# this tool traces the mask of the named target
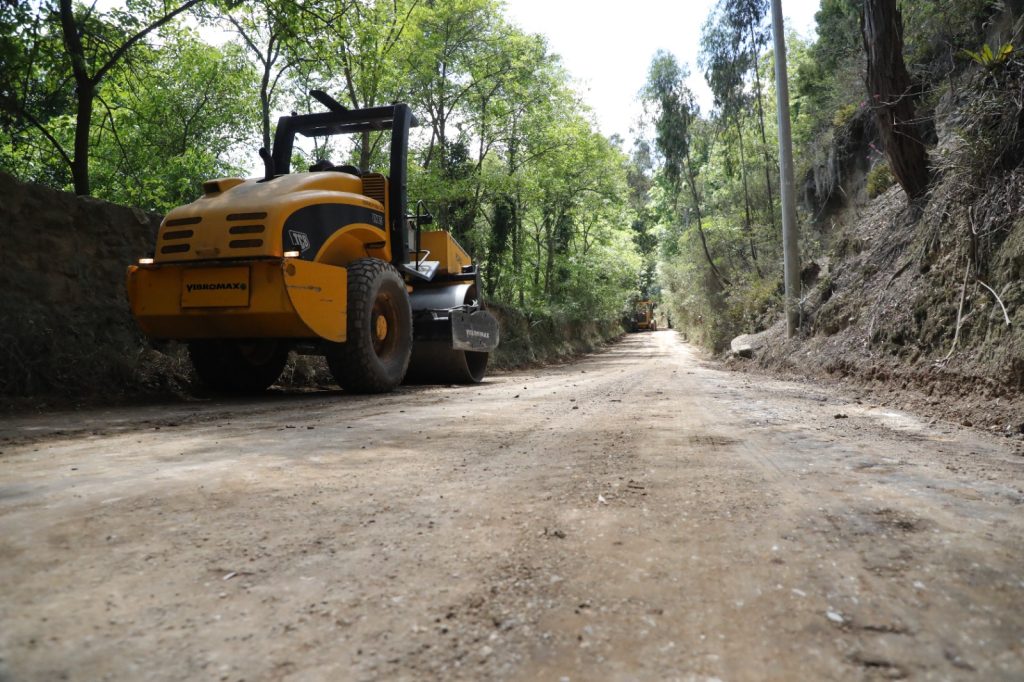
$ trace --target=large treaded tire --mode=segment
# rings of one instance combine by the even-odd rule
[[[286,364],[289,350],[287,343],[274,339],[256,339],[252,340],[198,340],[189,342],[188,346],[191,362],[200,381],[211,390],[228,393],[254,393],[264,391],[278,380]]]
[[[356,393],[382,393],[394,390],[402,381],[408,368],[412,349],[412,315],[409,297],[404,280],[393,266],[379,259],[368,258],[355,261],[348,265],[347,338],[344,343],[327,345],[325,354],[328,365],[335,379],[343,389]]]

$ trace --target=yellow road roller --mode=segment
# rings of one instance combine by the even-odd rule
[[[223,178],[204,182],[200,199],[170,211],[160,225],[154,252],[127,268],[127,291],[131,309],[141,331],[150,339],[185,341],[198,379],[217,392],[263,391],[279,378],[290,352],[323,354],[336,381],[349,392],[386,393],[406,380],[428,383],[476,383],[484,379],[489,355],[499,345],[499,323],[482,305],[478,267],[449,232],[423,230],[432,220],[419,203],[414,214],[407,213],[407,163],[409,130],[417,124],[407,104],[399,104],[358,110],[348,109],[320,90],[311,93],[328,111],[280,118],[271,151],[260,149],[266,170],[262,178]],[[360,134],[367,131],[390,131],[390,160],[387,174],[321,160],[304,172],[290,172],[295,136],[318,137]]]

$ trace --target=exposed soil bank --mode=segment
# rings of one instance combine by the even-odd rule
[[[145,378],[138,375],[145,351],[128,310],[124,289],[125,266],[151,251],[160,218],[135,210],[34,185],[21,183],[0,172],[0,206],[4,206],[4,225],[0,232],[0,253],[5,254],[0,276],[0,398],[47,396],[68,399],[118,391],[129,385],[145,385]]]
[[[886,396],[895,404],[916,406],[940,418],[978,425],[1011,434],[1024,432],[1024,127],[1024,61],[1012,59],[998,79],[973,67],[934,86],[932,109],[921,114],[934,123],[936,142],[928,147],[932,177],[928,195],[912,207],[898,186],[871,200],[859,185],[849,186],[841,193],[848,201],[822,207],[815,224],[807,227],[809,242],[820,239],[829,245],[826,256],[805,264],[802,297],[803,325],[799,339],[786,340],[781,321],[760,336],[763,348],[755,352],[757,366],[771,371],[796,373],[830,381],[848,380]],[[857,177],[854,161],[867,155],[868,135],[853,141],[861,145],[860,154],[840,153],[848,167],[840,175]]]
[[[755,338],[755,360],[730,360],[733,366],[854,384],[893,406],[911,408],[940,419],[979,426],[1010,435],[1024,433],[1024,225],[1021,209],[1015,208],[999,231],[988,236],[989,253],[983,270],[969,262],[960,228],[971,231],[955,221],[946,230],[938,231],[930,217],[950,188],[941,183],[924,215],[918,216],[905,206],[905,197],[897,187],[869,204],[845,215],[846,224],[840,224],[832,255],[823,261],[819,276],[806,291],[803,302],[804,324],[800,336],[787,340],[782,320]],[[981,209],[968,206],[952,211],[955,216]],[[1022,183],[1014,173],[1004,181],[1015,186]],[[1020,190],[1012,186],[1003,197],[1019,196]]]

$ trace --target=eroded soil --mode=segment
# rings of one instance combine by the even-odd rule
[[[268,680],[479,679],[567,680],[1022,679],[1024,672],[1024,459],[1019,442],[873,405],[832,387],[759,379],[704,363],[671,332],[635,335],[603,352],[561,367],[495,376],[479,387],[406,388],[385,397],[352,397],[341,393],[279,394],[255,400],[147,407],[0,419],[0,680]]]

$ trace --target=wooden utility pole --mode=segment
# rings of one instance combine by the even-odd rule
[[[780,167],[780,180],[784,260],[785,306],[787,321],[787,335],[791,338],[796,335],[800,321],[800,280],[799,234],[795,206],[794,171],[785,40],[781,0],[772,0],[771,4],[774,47],[778,117],[778,132]]]

